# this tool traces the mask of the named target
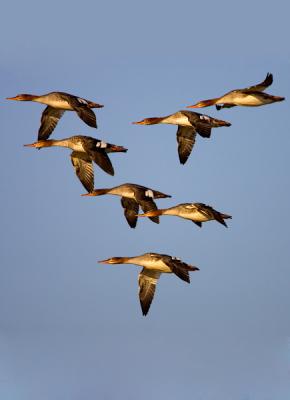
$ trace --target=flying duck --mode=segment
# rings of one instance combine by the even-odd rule
[[[216,109],[219,110],[223,108],[229,108],[237,106],[260,106],[268,104],[275,102],[283,101],[285,97],[274,96],[263,92],[266,88],[272,84],[273,80],[273,75],[270,73],[268,73],[264,81],[256,85],[246,88],[233,90],[218,98],[214,98],[209,100],[204,100],[197,103],[187,107],[190,108],[198,108],[207,107],[212,105],[216,105]]]
[[[215,220],[223,225],[227,228],[227,225],[224,219],[231,219],[231,216],[217,211],[210,206],[206,205],[202,203],[184,203],[165,209],[153,210],[142,214],[138,214],[138,216],[145,217],[150,217],[164,215],[168,215],[177,216],[186,219],[190,220],[198,226],[202,228],[202,223],[211,220]]]
[[[164,124],[172,124],[178,126],[177,135],[178,149],[179,159],[181,164],[185,164],[191,152],[194,145],[197,133],[204,138],[209,138],[211,135],[211,129],[215,127],[227,126],[231,126],[231,123],[213,118],[206,115],[185,110],[182,110],[170,115],[163,117],[146,118],[138,122],[133,122],[133,124],[143,125]]]
[[[98,262],[104,264],[133,264],[144,267],[139,274],[138,280],[139,286],[139,296],[142,313],[145,316],[148,312],[154,296],[156,285],[161,273],[173,273],[186,282],[190,283],[189,271],[198,271],[200,268],[184,263],[178,258],[163,254],[153,253],[146,253],[142,255],[134,257],[114,257]]]
[[[41,140],[31,144],[27,144],[23,146],[38,148],[56,146],[69,148],[73,150],[71,154],[71,160],[77,176],[87,191],[90,192],[94,189],[94,180],[93,161],[102,169],[110,175],[114,175],[114,170],[111,162],[107,154],[111,152],[125,152],[128,150],[122,146],[107,143],[101,140],[86,136],[79,135],[59,140]]]
[[[124,215],[128,223],[131,228],[135,228],[137,223],[139,207],[140,206],[144,212],[155,210],[157,210],[157,207],[153,199],[164,198],[172,197],[171,196],[149,188],[141,185],[129,183],[126,183],[112,188],[96,189],[82,196],[98,196],[107,194],[116,195],[121,197],[121,204],[124,209]],[[153,216],[149,218],[155,223],[159,223],[159,216]]]
[[[28,94],[19,94],[14,97],[7,98],[7,100],[26,101],[32,101],[48,105],[42,113],[41,121],[41,125],[38,132],[38,140],[43,140],[48,139],[65,111],[75,111],[84,122],[91,127],[97,128],[96,116],[91,109],[94,108],[100,108],[104,106],[102,105],[83,98],[62,92],[53,92],[40,96]]]

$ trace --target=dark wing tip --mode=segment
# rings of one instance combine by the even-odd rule
[[[265,83],[269,86],[273,83],[273,74],[268,72],[265,79]]]
[[[150,308],[151,302],[150,304],[146,303],[145,305],[145,303],[140,301],[141,308],[142,312],[142,315],[145,316],[148,314]]]
[[[179,157],[180,163],[180,164],[184,165],[186,163],[187,159],[188,158],[185,159],[181,157]]]

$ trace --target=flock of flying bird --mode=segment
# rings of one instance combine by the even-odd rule
[[[38,148],[56,146],[64,147],[72,149],[71,160],[76,174],[82,184],[88,192],[83,196],[96,196],[108,194],[120,196],[125,217],[130,227],[135,229],[138,217],[147,217],[155,223],[159,223],[159,215],[171,215],[190,220],[201,228],[203,222],[215,220],[227,227],[225,220],[232,216],[217,211],[211,207],[202,203],[185,203],[164,209],[158,209],[153,199],[166,198],[171,196],[150,188],[136,184],[128,183],[105,189],[94,189],[94,178],[93,161],[109,175],[114,175],[114,169],[107,153],[124,152],[128,150],[122,146],[111,144],[92,137],[79,135],[59,140],[52,140],[48,139],[65,111],[75,111],[84,122],[91,127],[97,128],[96,116],[92,109],[104,107],[99,104],[79,97],[62,92],[52,92],[41,96],[26,94],[22,94],[6,99],[21,101],[31,101],[47,105],[42,114],[37,142],[25,146]],[[147,253],[134,257],[113,257],[99,262],[105,264],[133,264],[143,267],[138,279],[139,285],[139,297],[143,315],[147,314],[154,296],[156,285],[161,273],[173,273],[186,282],[190,283],[189,271],[195,271],[200,269],[182,261],[178,258],[167,255],[155,253]],[[171,124],[178,126],[177,133],[178,152],[180,163],[185,164],[191,152],[195,142],[197,133],[204,138],[210,138],[212,128],[225,126],[229,127],[231,123],[192,111],[183,110],[164,117],[145,118],[141,121],[132,123],[137,125]],[[216,105],[217,110],[239,106],[260,106],[284,100],[284,97],[274,96],[263,92],[266,88],[273,83],[273,75],[268,73],[264,81],[256,85],[243,89],[233,90],[220,97],[201,101],[187,108],[201,108]],[[143,214],[139,214],[139,207],[143,210]]]

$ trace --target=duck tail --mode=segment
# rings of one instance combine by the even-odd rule
[[[221,214],[221,217],[224,219],[232,219],[232,216],[231,216],[227,214]]]
[[[210,106],[214,105],[218,102],[219,98],[213,98],[215,99],[210,99],[201,101],[193,105],[187,106],[187,108],[201,108]]]
[[[89,103],[88,101],[89,108],[103,108],[104,106],[105,105],[100,104],[90,101]]]
[[[272,96],[272,97],[274,101],[274,102],[278,102],[286,100],[285,99],[285,97],[276,96]]]
[[[154,192],[153,190],[154,198],[158,199],[159,198],[169,198],[173,196],[169,195],[168,195],[158,191],[154,190]]]
[[[127,152],[128,149],[122,146],[115,145],[111,144],[108,144],[107,151],[108,152]]]
[[[211,121],[213,125],[213,127],[218,127],[227,126],[227,127],[231,126],[231,123],[227,121],[221,120],[215,118],[211,118]]]
[[[226,227],[228,227],[225,221],[223,220],[226,219],[230,219],[233,217],[231,216],[230,215],[217,212],[216,212],[214,216],[217,222],[218,222]]]
[[[194,266],[188,265],[188,270],[191,271],[199,271],[200,269],[199,268]]]

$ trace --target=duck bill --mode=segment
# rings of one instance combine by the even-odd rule
[[[6,100],[17,100],[17,96],[15,97],[7,97]]]
[[[140,121],[132,122],[132,124],[141,125],[145,125],[146,124],[144,120]]]
[[[37,143],[34,143],[30,144],[25,144],[22,146],[27,147],[35,147],[33,148],[37,147]]]
[[[102,260],[98,261],[98,263],[105,264],[111,264],[110,260],[111,262],[111,259],[104,259],[106,260]]]
[[[92,192],[87,193],[81,194],[81,196],[94,196],[96,195]]]
[[[185,107],[188,108],[202,108],[203,106],[199,104],[194,104],[196,105],[192,105]]]

